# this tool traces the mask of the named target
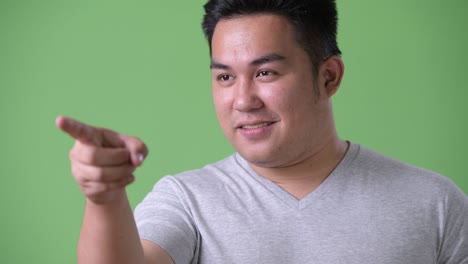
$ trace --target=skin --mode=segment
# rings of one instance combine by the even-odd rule
[[[61,116],[56,119],[56,126],[76,140],[70,152],[70,158],[73,176],[86,198],[85,211],[77,251],[79,264],[134,263],[155,263],[168,264],[173,263],[171,257],[159,246],[144,240],[140,241],[133,215],[125,190],[126,186],[135,180],[133,173],[142,164],[144,159],[148,154],[148,150],[144,143],[138,138],[125,135],[107,129],[95,127],[82,123],[73,119]]]
[[[337,137],[333,119],[330,98],[339,87],[343,73],[343,64],[340,58],[333,56],[322,62],[317,76],[312,75],[312,67],[306,53],[296,42],[291,25],[283,17],[263,14],[246,16],[222,20],[216,26],[212,42],[213,100],[220,125],[226,136],[236,149],[249,163],[257,173],[277,183],[297,199],[301,199],[314,190],[333,170],[346,152],[347,143]],[[70,154],[72,173],[86,199],[85,212],[78,247],[78,263],[94,264],[119,263],[173,263],[171,257],[159,246],[151,242],[139,239],[131,208],[124,188],[134,181],[133,173],[143,162],[148,153],[147,147],[140,139],[103,128],[94,127],[66,117],[57,117],[56,126],[76,140]],[[315,97],[314,89],[319,89],[321,96]]]
[[[212,95],[219,123],[224,133],[234,147],[250,164],[257,173],[277,183],[299,200],[312,191],[327,177],[344,155],[348,144],[339,139],[335,129],[330,98],[337,90],[340,84],[344,67],[340,57],[333,56],[324,61],[319,70],[318,76],[313,76],[312,64],[303,48],[297,43],[292,26],[286,18],[274,15],[262,14],[263,15],[240,16],[235,18],[222,20],[216,26],[212,42]],[[320,96],[315,96],[314,89],[319,89]],[[248,129],[242,125],[255,126]]]

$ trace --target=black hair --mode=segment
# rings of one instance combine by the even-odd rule
[[[308,54],[315,73],[323,60],[331,56],[336,55],[340,56],[341,52],[337,44],[337,24],[338,18],[335,0],[210,0],[204,5],[205,13],[202,24],[203,31],[208,41],[211,55],[212,47],[212,39],[215,28],[219,20],[233,18],[238,16],[258,14],[264,13],[280,15],[286,17],[294,27],[296,36],[298,42]]]

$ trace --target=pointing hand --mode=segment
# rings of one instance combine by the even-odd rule
[[[74,177],[84,195],[91,201],[97,204],[109,203],[125,195],[125,187],[129,184],[134,181],[133,173],[137,167],[141,165],[144,159],[148,155],[148,150],[144,143],[138,138],[120,134],[114,131],[103,128],[94,127],[67,117],[59,116],[56,120],[56,126],[76,140],[70,152],[70,156],[72,171]]]

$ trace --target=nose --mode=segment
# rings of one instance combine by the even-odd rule
[[[235,87],[235,96],[233,106],[235,110],[243,112],[247,112],[262,108],[264,104],[259,96],[257,88],[253,82],[248,80],[238,81]]]

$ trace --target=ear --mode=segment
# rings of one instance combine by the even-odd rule
[[[341,58],[337,56],[331,56],[323,62],[320,68],[319,74],[320,78],[320,83],[324,91],[328,98],[334,95],[337,91],[341,83],[344,73],[344,64]]]

